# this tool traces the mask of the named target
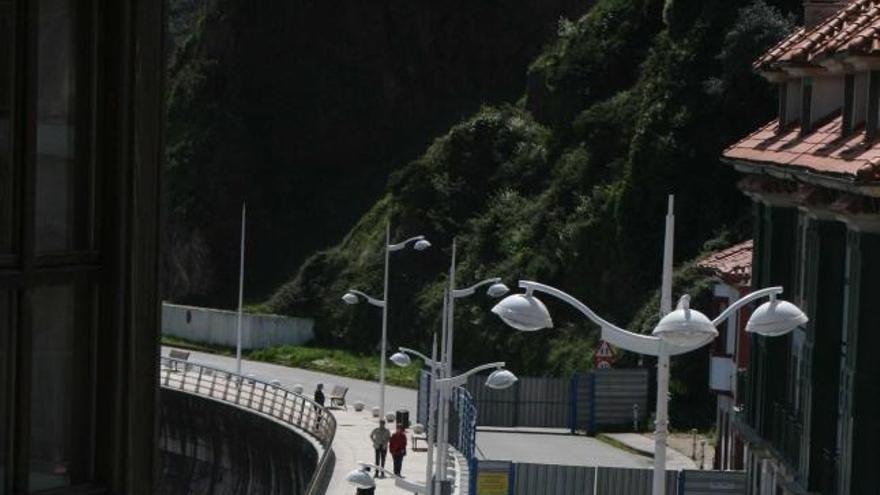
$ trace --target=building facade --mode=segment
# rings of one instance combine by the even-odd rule
[[[732,420],[743,403],[744,385],[741,378],[746,372],[748,361],[749,340],[745,327],[752,309],[745,307],[729,318],[719,330],[719,337],[715,339],[710,360],[710,389],[716,394],[717,400],[715,456],[713,466],[715,470],[744,470],[744,445],[738,432],[732,425]],[[713,291],[712,314],[717,315],[737,300],[751,292],[751,267],[753,252],[753,241],[749,240],[724,250],[713,253],[698,262],[698,266],[715,280]]]
[[[876,280],[880,280],[880,79],[880,0],[826,1],[805,1],[807,25],[779,43],[754,63],[755,70],[779,88],[779,110],[777,118],[724,151],[724,160],[746,175],[738,185],[754,204],[754,257],[751,283],[756,287],[784,285],[787,297],[804,309],[811,321],[784,338],[752,337],[743,406],[732,422],[744,441],[750,494],[877,494],[880,487],[880,358],[880,313],[874,305],[880,298]]]
[[[49,493],[152,493],[155,464],[155,406],[157,389],[159,180],[162,151],[163,2],[124,0],[0,0],[0,494]]]

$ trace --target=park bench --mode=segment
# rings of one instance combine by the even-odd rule
[[[338,385],[334,385],[334,386],[329,396],[330,402],[330,407],[339,407],[347,410],[347,406],[345,401],[345,397],[349,388],[344,386]]]
[[[183,351],[175,349],[171,349],[169,353],[169,358],[182,361],[188,361],[190,356],[190,352]],[[171,361],[171,368],[176,371],[178,371],[177,367],[178,363],[177,361]],[[184,371],[188,371],[190,366],[187,364]]]

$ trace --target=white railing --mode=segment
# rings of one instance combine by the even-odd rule
[[[293,427],[317,440],[323,448],[313,477],[309,484],[306,495],[313,495],[318,493],[319,486],[325,475],[325,471],[336,429],[336,419],[327,409],[301,394],[297,394],[282,387],[251,377],[244,377],[228,371],[167,357],[160,357],[160,382],[162,387],[210,398],[235,405],[270,417]]]

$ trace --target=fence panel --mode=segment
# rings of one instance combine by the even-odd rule
[[[746,491],[746,477],[745,472],[725,471],[682,471],[680,479],[682,485],[681,495],[745,495]]]
[[[477,412],[477,425],[482,426],[510,427],[517,426],[517,405],[519,401],[519,388],[518,384],[504,390],[497,390],[482,386],[485,382],[485,376],[470,376],[466,387],[475,401]]]
[[[597,468],[582,466],[568,466],[537,464],[518,463],[515,467],[515,495],[533,495],[537,494],[556,495],[593,495],[595,472]]]
[[[595,495],[652,495],[652,480],[653,472],[649,469],[639,469],[598,467],[597,472],[596,488]],[[666,494],[678,494],[678,471],[666,471]]]
[[[631,425],[634,418],[634,405],[638,406],[638,421],[643,422],[646,416],[648,400],[648,369],[597,369],[576,377],[577,396],[576,401],[576,428],[593,433],[607,426]]]

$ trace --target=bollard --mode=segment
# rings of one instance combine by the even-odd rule
[[[692,438],[692,453],[691,457],[695,462],[697,458],[697,431],[698,432],[695,428],[691,430]]]

